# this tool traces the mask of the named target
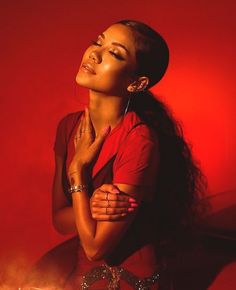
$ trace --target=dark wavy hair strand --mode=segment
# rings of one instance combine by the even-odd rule
[[[193,225],[197,222],[204,212],[206,207],[203,198],[206,187],[206,180],[192,154],[190,145],[185,140],[181,126],[172,115],[164,103],[152,94],[148,89],[142,92],[132,94],[129,110],[135,111],[148,126],[154,129],[158,137],[160,154],[160,167],[157,176],[157,188],[154,201],[152,204],[151,217],[157,228],[156,233],[156,239],[159,244],[164,242],[173,244],[181,243],[186,236],[185,234],[191,232]],[[135,38],[137,67],[136,76],[146,76],[150,79],[149,88],[161,80],[168,66],[169,60],[169,50],[167,44],[161,35],[147,25],[141,22],[132,20],[124,20],[117,22],[128,27],[132,30]]]

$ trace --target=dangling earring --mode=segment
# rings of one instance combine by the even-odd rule
[[[129,107],[131,96],[130,96],[127,103],[124,113],[125,116],[127,112]]]

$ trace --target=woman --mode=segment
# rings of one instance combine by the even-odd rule
[[[78,232],[79,242],[76,262],[71,267],[66,281],[60,282],[61,286],[66,289],[160,289],[163,246],[176,243],[176,237],[185,232],[194,218],[199,189],[202,182],[200,171],[194,163],[188,146],[183,138],[181,130],[160,101],[156,100],[148,90],[162,78],[168,65],[169,54],[167,45],[161,36],[147,25],[136,21],[124,20],[112,25],[100,35],[85,51],[76,80],[78,84],[89,89],[89,106],[84,112],[70,114],[61,121],[58,127],[55,148],[56,168],[53,189],[53,220],[55,228],[62,233]]]

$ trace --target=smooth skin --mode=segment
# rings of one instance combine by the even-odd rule
[[[134,39],[130,29],[120,24],[115,24],[110,27],[85,51],[79,71],[76,78],[77,83],[89,89],[89,105],[85,112],[84,117],[81,121],[74,141],[75,147],[75,154],[70,164],[68,174],[70,183],[75,185],[86,184],[90,177],[90,166],[96,158],[107,135],[123,118],[125,108],[131,92],[143,90],[148,84],[148,78],[144,76],[135,77],[135,71],[136,65]],[[62,179],[63,161],[61,156],[55,156],[56,165],[53,189],[53,221],[56,229],[63,234],[77,232],[88,259],[93,260],[104,259],[112,250],[123,236],[135,217],[137,205],[141,202],[144,195],[148,192],[148,188],[135,186],[127,184],[106,184],[96,189],[90,201],[87,190],[72,194],[73,208],[68,204],[62,188]],[[107,204],[107,192],[109,197],[109,211],[106,211]],[[134,200],[137,195],[140,200]]]

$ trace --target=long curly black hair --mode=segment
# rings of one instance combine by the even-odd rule
[[[156,131],[159,140],[160,160],[160,167],[157,176],[157,188],[151,212],[153,221],[157,228],[157,242],[162,242],[171,243],[179,241],[182,243],[188,233],[192,232],[193,227],[205,211],[207,207],[205,202],[204,195],[206,188],[206,180],[192,154],[190,145],[185,140],[181,126],[173,116],[167,106],[147,89],[143,92],[133,93],[130,102],[129,110],[135,111],[145,123]],[[147,25],[141,22],[132,20],[124,20],[116,22],[126,26],[131,29],[135,38],[137,67],[136,76],[147,76],[149,79],[148,89],[158,82],[163,76],[167,68],[169,60],[169,50],[167,44],[161,35]]]

